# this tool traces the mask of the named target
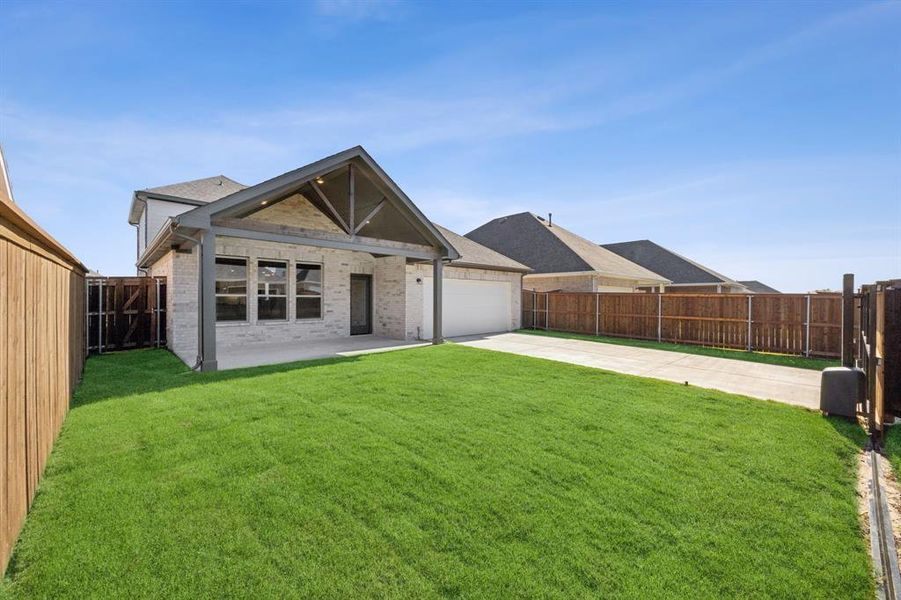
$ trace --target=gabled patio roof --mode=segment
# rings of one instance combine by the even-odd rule
[[[234,234],[236,230],[259,233],[269,240],[354,249],[379,254],[400,254],[418,258],[431,258],[457,259],[459,254],[443,235],[360,145],[236,192],[173,218],[175,227],[202,229],[212,226],[222,229],[221,235]],[[247,221],[246,217],[299,193],[305,197],[343,231],[344,235],[329,234],[296,228],[280,227],[276,229]]]

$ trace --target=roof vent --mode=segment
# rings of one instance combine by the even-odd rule
[[[552,213],[549,212],[548,215],[548,227],[552,227]]]

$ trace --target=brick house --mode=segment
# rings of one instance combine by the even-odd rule
[[[188,364],[205,371],[218,369],[217,350],[271,344],[301,345],[312,341],[367,336],[396,340],[431,340],[439,343],[443,337],[513,330],[519,327],[522,277],[530,268],[431,222],[363,149],[358,146],[249,187],[222,176],[135,191],[128,220],[137,230],[137,266],[141,274],[167,277],[167,338],[170,349]]]

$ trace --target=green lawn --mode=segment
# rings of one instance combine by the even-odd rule
[[[730,349],[709,347],[687,344],[681,344],[624,338],[597,336],[575,333],[527,329],[520,329],[517,333],[572,339],[576,339],[608,344],[646,348],[731,359],[816,370],[821,370],[828,367],[840,366],[840,360],[816,358],[809,358],[801,356],[754,352]]]
[[[887,428],[885,432],[884,441],[884,454],[890,461],[894,470],[895,474],[901,478],[901,426],[896,425]]]
[[[859,528],[855,492],[855,457],[865,437],[859,427],[800,409],[691,387],[449,344],[359,357],[209,374],[193,374],[165,350],[139,351],[91,358],[1,591],[14,598],[226,597],[283,598],[445,597],[800,598],[872,598],[873,591],[867,549]]]

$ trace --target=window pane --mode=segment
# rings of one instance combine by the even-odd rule
[[[232,258],[216,257],[216,317],[218,321],[247,321],[247,269],[246,260]],[[224,296],[220,294],[230,294],[230,296]]]
[[[246,261],[243,259],[237,259],[216,257],[216,289],[217,293],[246,293],[246,282],[247,276]]]
[[[258,283],[258,296],[286,296],[286,284],[271,283],[269,284],[264,283]]]
[[[321,295],[321,283],[311,282],[297,282],[297,296],[310,295]]]
[[[242,296],[218,296],[216,299],[216,319],[219,321],[243,321],[247,320],[246,303],[246,297]]]
[[[287,264],[282,262],[270,261],[258,261],[258,281],[262,283],[287,283]]]
[[[286,309],[286,297],[260,297],[258,300],[258,320],[284,320],[287,318]]]
[[[321,295],[322,290],[321,281],[322,270],[321,265],[309,264],[298,264],[296,269],[297,295]]]
[[[297,264],[297,281],[299,282],[303,281],[308,282],[321,282],[321,265],[309,264]]]
[[[298,297],[296,300],[296,319],[302,319],[321,318],[321,298],[317,297]]]

